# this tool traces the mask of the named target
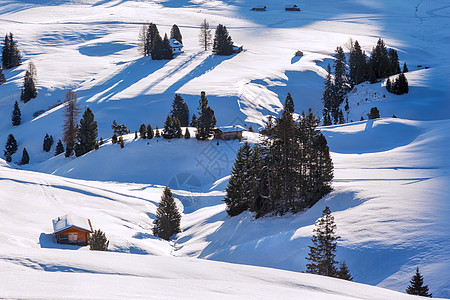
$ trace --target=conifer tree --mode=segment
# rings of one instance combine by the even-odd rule
[[[138,133],[136,129],[134,139],[138,139]]]
[[[209,105],[208,107],[208,101],[206,95],[204,91],[201,92],[201,97],[199,101],[199,115],[197,123],[197,131],[196,138],[199,140],[206,140],[210,138],[213,133],[213,130],[217,122],[214,113],[214,109],[213,111]]]
[[[54,141],[53,142],[53,138],[50,134],[50,137],[47,132],[46,134],[43,141],[43,151],[48,152],[50,151]]]
[[[339,106],[345,101],[346,97],[349,87],[347,76],[346,58],[342,47],[337,47],[334,54],[335,59],[333,64],[335,72],[334,84],[332,89],[333,93],[333,99],[332,104],[331,115],[334,121],[334,124],[341,124],[342,120],[340,114],[342,114],[339,109]]]
[[[125,145],[124,143],[123,136],[119,136],[118,141],[119,144],[121,149],[123,149]]]
[[[58,142],[55,149],[55,156],[65,152],[65,150],[63,144],[61,140],[58,140]]]
[[[290,93],[288,93],[285,100],[284,105],[284,109],[289,111],[290,113],[294,113],[295,106],[294,103],[293,99]]]
[[[329,64],[327,67],[327,75],[324,82],[324,89],[322,97],[322,101],[324,106],[323,111],[323,125],[325,126],[332,125],[332,122],[331,113],[333,109],[333,103],[335,102],[334,97],[334,85],[332,80],[331,71],[331,67]]]
[[[153,139],[154,135],[154,132],[152,126],[149,124],[147,127],[147,138],[149,139]]]
[[[141,54],[145,56],[147,56],[151,55],[152,50],[154,46],[153,43],[155,36],[160,34],[159,33],[157,27],[154,23],[147,23],[142,26],[139,36],[139,41],[138,48]]]
[[[407,73],[409,71],[407,66],[406,61],[403,66],[403,73]]]
[[[409,285],[406,290],[407,293],[413,295],[423,296],[432,298],[432,294],[429,291],[428,285],[424,285],[423,277],[420,273],[419,270],[419,266],[418,268],[417,266],[415,275],[412,278]]]
[[[372,53],[370,57],[370,64],[376,78],[383,78],[388,76],[392,74],[392,63],[390,58],[386,47],[383,40],[380,38],[377,43],[377,44],[373,49]]]
[[[17,46],[17,42],[15,41],[12,33],[8,33],[5,37],[3,49],[2,54],[2,63],[3,69],[9,69],[20,65],[21,63],[21,57],[20,52]]]
[[[6,78],[4,74],[3,75],[3,70],[0,66],[0,85],[6,82]]]
[[[211,31],[209,28],[209,24],[205,18],[204,20],[200,26],[199,41],[200,45],[204,51],[206,51],[210,48],[212,36]]]
[[[79,105],[77,103],[77,95],[74,91],[70,90],[65,94],[65,98],[64,100],[65,106],[63,114],[64,114],[63,135],[63,140],[66,145],[66,157],[71,156],[73,151],[77,136],[77,128],[78,118],[80,111]]]
[[[390,60],[392,71],[390,75],[392,75],[397,74],[401,72],[400,67],[399,59],[397,51],[394,49],[390,48],[388,51],[388,53]]]
[[[102,251],[106,251],[108,250],[109,242],[107,238],[106,239],[106,234],[99,229],[98,230],[94,230],[94,232],[89,236],[88,243],[90,247],[90,250]]]
[[[95,149],[95,145],[97,140],[98,134],[97,123],[94,119],[94,115],[90,108],[86,108],[86,109],[80,121],[80,124],[78,128],[77,135],[77,141],[75,149],[75,153],[77,157],[85,154]]]
[[[141,124],[139,130],[139,134],[140,138],[145,139],[147,138],[147,128],[145,124]]]
[[[247,210],[251,207],[253,200],[253,195],[252,193],[255,185],[254,181],[255,179],[252,173],[252,166],[254,162],[252,160],[252,149],[248,142],[245,142],[239,149],[226,190],[226,195],[224,202],[226,203],[228,215],[233,216],[237,215]]]
[[[366,56],[364,51],[362,51],[361,47],[358,41],[355,41],[351,48],[350,52],[349,61],[349,82],[352,87],[365,81],[368,80],[368,65],[366,60]]]
[[[180,122],[182,127],[186,127],[189,126],[189,109],[183,98],[180,95],[176,94],[172,103],[172,108],[170,112],[172,118],[178,118]]]
[[[339,266],[339,268],[337,272],[337,276],[335,277],[346,280],[351,281],[353,280],[353,278],[350,274],[350,272],[347,266],[345,261],[342,261]]]
[[[311,263],[308,263],[306,272],[314,274],[332,277],[337,277],[338,270],[336,266],[338,262],[335,259],[335,254],[337,245],[337,241],[340,237],[335,234],[336,228],[337,228],[330,210],[328,206],[323,211],[322,216],[317,220],[315,225],[314,234],[312,238],[313,246],[309,246],[309,251],[307,259]]]
[[[155,133],[155,137],[158,138],[161,136],[160,132],[158,128],[158,126],[156,126]]]
[[[190,132],[188,127],[186,127],[184,136],[185,138],[186,139],[190,139]]]
[[[173,59],[173,54],[172,49],[170,45],[169,39],[168,38],[166,33],[164,36],[164,38],[162,44],[162,50],[161,55],[163,60],[164,59],[168,60]]]
[[[391,93],[392,85],[390,78],[387,78],[386,83],[386,89],[389,93],[390,91]]]
[[[215,36],[213,46],[213,52],[217,55],[232,55],[233,53],[233,43],[231,38],[226,27],[221,24],[219,24],[216,29],[215,34]]]
[[[369,120],[372,119],[380,118],[380,114],[378,108],[376,107],[372,107],[370,110],[369,114],[367,114]]]
[[[394,94],[399,95],[405,94],[409,92],[409,89],[408,82],[404,73],[400,73],[397,78],[396,78],[392,84],[390,92]]]
[[[167,185],[164,190],[163,194],[156,213],[156,217],[154,221],[153,234],[158,237],[167,240],[172,236],[180,231],[180,227],[181,215],[176,205],[175,200],[169,187]]]
[[[175,39],[182,44],[183,44],[182,40],[182,36],[179,27],[175,24],[174,24],[171,29],[170,34],[170,39]]]
[[[172,117],[169,115],[167,115],[166,120],[164,124],[164,130],[162,136],[165,139],[170,139],[174,138],[174,132],[175,130],[173,126],[174,124]]]
[[[17,142],[13,134],[9,134],[5,146],[4,155],[6,159],[7,162],[11,162],[12,158],[12,156],[17,150],[18,149]]]
[[[194,114],[193,113],[192,118],[190,124],[191,127],[197,127],[198,121],[197,116]]]
[[[164,59],[164,46],[163,41],[158,32],[153,38],[152,43],[151,56],[153,60],[160,60]]]
[[[114,144],[116,144],[118,141],[118,137],[116,133],[114,133],[111,139],[111,143]]]
[[[21,160],[20,165],[24,165],[29,163],[30,159],[29,155],[25,147],[23,150],[23,151]]]
[[[116,133],[119,136],[121,136],[125,134],[129,134],[130,132],[130,130],[123,124],[119,124],[115,121],[117,120],[113,120],[113,125],[112,123],[111,128],[115,134]]]
[[[36,69],[33,63],[30,60],[27,70],[26,69],[23,85],[20,98],[22,102],[26,103],[33,98],[37,98],[37,90],[35,85]]]
[[[21,113],[18,102],[16,101],[15,100],[14,108],[12,114],[12,124],[13,126],[17,126],[21,124]]]

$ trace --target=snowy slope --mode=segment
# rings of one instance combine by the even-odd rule
[[[154,277],[137,266],[148,263],[150,267],[166,264],[185,269],[191,260],[107,253],[130,267],[104,266],[114,259],[103,259],[81,247],[78,251],[57,250],[51,236],[51,219],[70,211],[91,218],[95,227],[107,231],[112,251],[163,256],[188,256],[297,271],[303,271],[313,225],[325,205],[330,206],[336,217],[340,237],[338,259],[347,261],[355,281],[403,291],[418,264],[434,296],[450,297],[449,265],[450,239],[448,232],[449,195],[445,192],[450,180],[449,139],[450,124],[448,39],[446,35],[450,14],[448,1],[355,1],[302,1],[302,13],[284,13],[285,0],[270,5],[267,13],[248,11],[260,1],[185,1],[179,0],[157,1],[12,1],[0,0],[0,29],[15,34],[24,57],[24,65],[4,72],[9,81],[0,87],[0,143],[4,143],[8,134],[14,133],[20,149],[12,158],[17,162],[24,146],[30,154],[32,164],[17,170],[0,160],[1,244],[1,271],[10,272],[10,283],[0,287],[0,292],[9,297],[55,297],[47,287],[61,276],[86,282],[97,275],[94,287],[102,288],[112,281],[121,283],[111,290],[111,296],[119,298],[121,286],[137,297],[145,297],[133,284],[154,287],[149,278]],[[361,85],[350,96],[350,120],[358,120],[374,106],[379,107],[382,117],[397,116],[401,118],[362,122],[324,128],[336,168],[333,192],[306,213],[254,221],[249,213],[230,219],[224,211],[222,200],[238,142],[202,143],[195,141],[133,140],[133,134],[127,136],[125,150],[107,142],[100,150],[76,159],[65,159],[40,151],[45,132],[61,139],[62,109],[60,102],[68,88],[76,89],[82,107],[90,106],[99,125],[99,136],[110,138],[112,119],[125,124],[133,131],[142,123],[162,126],[175,92],[183,95],[192,113],[196,113],[200,91],[205,90],[220,124],[262,125],[265,115],[279,113],[286,92],[292,92],[296,103],[296,113],[311,107],[321,112],[320,98],[325,69],[336,46],[343,45],[351,38],[357,39],[368,52],[379,37],[399,51],[400,59],[409,63],[410,94],[399,96],[386,93],[382,83]],[[366,298],[365,287],[352,294],[351,284],[338,282],[336,289],[313,288],[304,274],[225,265],[244,277],[230,278],[205,292],[200,283],[210,275],[221,272],[224,265],[193,260],[201,266],[185,276],[197,278],[196,284],[172,272],[168,274],[175,288],[196,285],[192,297],[204,297],[239,282],[253,281],[252,289],[268,296],[278,293],[289,296],[299,291],[316,290],[324,297],[345,291],[344,297]],[[137,54],[137,37],[141,24],[148,20],[156,23],[161,33],[168,32],[174,22],[181,27],[186,52],[171,61],[152,61]],[[151,234],[152,221],[162,189],[167,183],[173,188],[183,215],[182,231],[170,244],[156,239]],[[198,23],[207,18],[213,28],[219,23],[226,24],[234,41],[244,45],[245,52],[229,57],[216,57],[197,46]],[[38,70],[39,97],[21,106],[23,124],[13,129],[9,122],[14,102],[19,98],[23,75],[28,60],[33,60]],[[275,288],[266,292],[254,278],[260,275],[271,277]],[[21,294],[15,289],[24,273],[30,281],[30,294]],[[399,295],[377,290],[380,299],[398,299]],[[104,260],[98,272],[92,270],[95,260]],[[299,59],[293,56],[298,48],[306,54]],[[40,110],[46,111],[35,119],[32,114]],[[211,264],[212,273],[205,273],[206,264]],[[51,264],[52,257],[57,258],[57,268]],[[60,177],[36,173],[28,170],[54,174]],[[255,142],[256,134],[245,137]],[[86,292],[81,298],[95,297]],[[176,297],[175,292],[163,296]]]

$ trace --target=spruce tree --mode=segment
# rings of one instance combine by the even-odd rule
[[[196,138],[199,140],[206,140],[210,138],[213,133],[213,130],[216,125],[216,119],[214,113],[214,109],[213,111],[209,105],[208,107],[208,101],[206,95],[204,91],[201,92],[201,97],[199,101],[199,115],[197,123],[197,131]]]
[[[197,127],[198,120],[196,115],[194,114],[193,113],[192,118],[190,124],[191,127]]]
[[[65,94],[65,98],[64,100],[65,106],[63,114],[64,114],[63,135],[63,140],[66,146],[66,158],[72,155],[76,140],[77,136],[77,128],[78,118],[80,111],[79,105],[77,103],[77,95],[74,91],[70,90]]]
[[[407,66],[406,61],[403,66],[403,73],[407,73],[409,71]]]
[[[183,98],[180,95],[176,94],[172,103],[172,108],[170,112],[172,118],[178,118],[180,122],[182,127],[186,127],[189,126],[189,109]]]
[[[372,119],[380,118],[380,114],[378,108],[376,107],[372,107],[370,110],[369,114],[367,114],[369,120]]]
[[[6,82],[6,78],[4,74],[3,75],[3,70],[0,66],[0,85]]]
[[[29,163],[30,159],[29,155],[25,147],[23,150],[23,151],[21,160],[20,165],[24,165]]]
[[[290,113],[294,113],[295,106],[294,103],[293,99],[290,93],[288,93],[285,100],[284,105],[284,109],[289,111]]]
[[[55,149],[55,156],[65,152],[65,150],[63,144],[61,140],[58,140],[58,142]]]
[[[153,234],[158,237],[167,240],[172,236],[180,231],[181,215],[176,205],[175,200],[169,187],[167,185],[164,190],[163,194],[156,213],[156,217],[154,221]]]
[[[322,97],[323,107],[324,105],[323,112],[323,125],[325,126],[332,125],[332,122],[331,113],[333,109],[333,103],[335,102],[334,98],[334,84],[332,80],[331,71],[331,67],[328,63],[327,70],[327,75],[324,82],[324,89]]]
[[[21,113],[18,102],[16,101],[15,100],[14,108],[12,114],[12,124],[13,126],[17,126],[21,124]]]
[[[233,43],[231,38],[226,27],[221,24],[219,24],[216,29],[215,34],[215,36],[213,46],[213,52],[217,55],[232,55],[233,53]]]
[[[409,92],[409,89],[408,82],[404,73],[400,73],[397,78],[396,78],[392,84],[390,92],[394,94],[399,95],[405,94]]]
[[[142,26],[139,36],[139,41],[138,48],[141,54],[145,56],[147,56],[151,55],[154,45],[153,43],[156,35],[160,36],[157,27],[154,23],[147,23]]]
[[[120,148],[123,149],[125,145],[124,143],[123,136],[119,136],[118,141]]]
[[[164,124],[164,130],[162,136],[165,139],[171,139],[175,137],[175,131],[173,118],[169,115],[167,115],[166,120]]]
[[[355,41],[352,48],[350,52],[349,61],[349,83],[354,86],[368,80],[368,67],[365,54],[362,50],[358,41]]]
[[[171,29],[170,34],[170,39],[175,39],[182,44],[183,44],[182,40],[182,36],[179,27],[175,24],[174,24]]]
[[[107,238],[106,239],[106,234],[99,229],[98,230],[94,230],[94,232],[89,236],[88,243],[90,247],[90,250],[102,251],[106,251],[108,250],[109,242]]]
[[[48,152],[50,151],[54,141],[53,142],[53,137],[48,135],[48,133],[46,133],[46,134],[43,141],[43,151]]]
[[[341,118],[339,108],[341,104],[345,101],[348,90],[348,86],[346,60],[345,54],[342,47],[337,47],[335,51],[334,59],[335,58],[333,65],[335,71],[335,75],[333,89],[333,98],[332,102],[331,115],[333,118],[335,124],[341,124],[342,119]]]
[[[158,138],[161,136],[160,132],[158,128],[158,126],[156,126],[155,133],[155,137]]]
[[[7,162],[11,162],[12,158],[12,156],[17,150],[18,149],[17,142],[13,134],[9,134],[5,146],[4,155],[6,159]]]
[[[345,261],[342,261],[339,266],[339,270],[337,272],[337,276],[335,277],[346,280],[351,281],[353,280],[353,278],[350,274],[350,272],[347,266]]]
[[[390,61],[392,68],[392,72],[388,75],[392,75],[397,74],[401,72],[400,67],[399,59],[397,51],[394,49],[390,48],[388,51],[389,59],[390,57]]]
[[[190,132],[188,127],[186,127],[184,137],[186,139],[190,139]]]
[[[147,134],[147,138],[149,139],[153,139],[154,135],[154,132],[152,126],[149,124],[147,127],[147,131],[146,129]]]
[[[91,108],[86,108],[86,109],[80,121],[80,124],[78,128],[77,135],[77,142],[75,150],[75,153],[77,157],[85,154],[95,149],[95,146],[98,135],[97,123],[94,119],[94,115],[90,109]]]
[[[111,139],[111,143],[114,144],[116,144],[118,141],[118,137],[116,133],[114,133]]]
[[[252,173],[253,158],[251,147],[247,141],[240,148],[237,154],[236,158],[226,190],[226,196],[224,200],[226,204],[226,210],[229,216],[235,216],[247,210],[251,207],[253,200],[253,190],[255,185],[254,181],[255,179]]]
[[[209,24],[205,18],[204,20],[200,26],[199,41],[199,43],[203,50],[206,51],[210,48],[211,44],[212,34],[211,36],[211,31],[209,28]]]
[[[140,138],[145,139],[147,138],[147,128],[145,124],[141,124],[139,130],[139,134]]]
[[[113,120],[113,125],[112,123],[111,128],[115,134],[116,133],[119,136],[121,136],[125,134],[129,134],[130,132],[130,130],[123,124],[119,124],[115,121],[117,120]]]
[[[337,228],[330,210],[328,206],[323,211],[322,216],[317,220],[315,225],[314,234],[312,238],[313,246],[309,246],[309,251],[307,260],[311,262],[307,264],[306,272],[314,274],[332,277],[337,277],[338,270],[336,266],[338,262],[335,259],[335,254],[337,245],[337,241],[340,237],[335,234]]]
[[[168,60],[173,59],[173,54],[172,49],[170,45],[169,39],[168,38],[166,33],[164,36],[164,38],[162,44],[162,50],[161,55],[163,60],[164,59]]]
[[[158,32],[153,38],[152,43],[152,45],[151,56],[153,60],[160,60],[164,59],[164,46],[163,41]]]
[[[2,54],[2,63],[3,69],[9,69],[20,65],[21,63],[21,57],[20,52],[17,46],[17,42],[15,41],[12,33],[8,33],[5,37],[3,49]]]
[[[383,78],[388,76],[392,74],[393,69],[391,60],[389,56],[388,51],[385,45],[383,40],[380,38],[378,41],[376,46],[374,47],[369,61],[373,71],[376,78]]]
[[[420,273],[419,270],[419,266],[418,268],[417,266],[415,275],[412,278],[409,285],[406,290],[407,293],[413,295],[423,296],[432,298],[432,294],[429,291],[428,285],[424,285],[423,277]]]
[[[35,85],[36,69],[33,63],[29,61],[29,64],[27,70],[26,69],[23,85],[23,87],[21,91],[21,96],[20,98],[22,102],[26,103],[33,98],[37,98],[37,90]]]

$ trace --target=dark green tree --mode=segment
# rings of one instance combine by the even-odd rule
[[[351,48],[350,52],[349,61],[349,82],[352,87],[365,81],[368,80],[368,67],[365,53],[362,50],[358,41],[355,41]]]
[[[17,126],[21,124],[21,113],[18,102],[16,101],[15,100],[14,108],[12,114],[12,124],[13,126]]]
[[[5,146],[4,155],[6,159],[7,162],[11,162],[12,158],[12,156],[17,150],[18,149],[17,142],[13,134],[9,134]]]
[[[201,97],[199,101],[199,116],[197,120],[197,131],[196,138],[199,140],[206,140],[210,138],[213,133],[213,130],[217,122],[214,114],[214,110],[208,105],[208,101],[206,95],[204,91],[201,92]]]
[[[145,124],[141,124],[139,130],[139,134],[140,138],[145,139],[147,138],[147,128]]]
[[[155,133],[155,137],[158,138],[161,136],[160,132],[158,128],[158,126],[156,126]]]
[[[6,82],[6,78],[4,74],[3,75],[3,70],[0,66],[0,85]]]
[[[53,138],[50,134],[50,137],[47,132],[46,134],[43,141],[43,151],[48,152],[50,151],[52,146],[54,142]]]
[[[335,254],[337,245],[337,241],[340,237],[335,234],[337,226],[334,221],[334,218],[328,206],[323,211],[322,216],[317,220],[315,225],[314,234],[312,238],[313,246],[309,246],[309,251],[307,260],[311,262],[307,264],[306,272],[314,274],[332,277],[337,277],[338,270],[337,267],[338,262],[335,259]]]
[[[29,61],[29,64],[27,70],[26,69],[23,85],[23,87],[21,91],[21,96],[20,98],[22,102],[26,103],[33,98],[37,98],[37,90],[35,85],[36,69],[33,63]]]
[[[182,44],[182,36],[179,27],[175,24],[174,24],[171,29],[170,34],[170,39],[175,39]]]
[[[149,139],[153,139],[154,135],[154,132],[152,127],[149,123],[147,126],[147,138]]]
[[[94,230],[94,232],[90,235],[88,239],[88,243],[90,247],[90,250],[102,251],[106,251],[108,250],[109,242],[107,238],[105,233],[98,229],[99,230]]]
[[[331,114],[333,110],[334,104],[336,101],[334,100],[335,96],[334,91],[334,84],[332,78],[331,71],[331,67],[328,63],[327,70],[327,75],[324,82],[324,89],[322,97],[323,107],[324,105],[323,112],[323,125],[325,126],[332,125],[332,119]]]
[[[190,124],[191,127],[197,127],[198,121],[197,116],[194,114],[193,113],[192,118]]]
[[[185,138],[186,139],[190,139],[190,132],[188,127],[186,127],[184,136]]]
[[[118,141],[118,137],[116,133],[114,133],[111,139],[112,144],[116,144]]]
[[[333,89],[333,99],[332,104],[331,115],[335,124],[340,124],[341,122],[339,108],[342,103],[346,100],[346,95],[349,89],[349,85],[347,77],[346,57],[342,47],[337,47],[335,51],[334,59],[335,58],[333,65],[335,71],[335,75]]]
[[[339,266],[338,272],[336,277],[342,279],[350,281],[354,280],[353,279],[353,278],[350,274],[350,272],[347,266],[345,261],[342,261]]]
[[[61,140],[58,140],[58,142],[55,149],[55,156],[65,152],[65,150],[63,144]]]
[[[123,149],[125,145],[124,143],[123,136],[119,136],[118,141],[118,143],[121,149]]]
[[[377,44],[373,49],[370,58],[369,62],[372,69],[376,78],[383,78],[388,76],[392,74],[393,67],[386,47],[383,40],[380,38],[377,43]]]
[[[167,185],[164,190],[163,194],[156,213],[156,217],[154,221],[153,234],[158,237],[167,240],[172,236],[180,231],[181,214],[178,210],[175,200],[169,187]]]
[[[159,33],[155,35],[152,41],[152,45],[151,56],[153,60],[160,60],[164,59],[164,46],[163,41]]]
[[[391,92],[392,88],[392,84],[390,78],[387,78],[386,83],[386,90],[389,92]]]
[[[173,54],[171,46],[169,40],[167,36],[167,34],[165,34],[164,37],[162,44],[163,45],[162,50],[162,59],[164,59],[168,60],[173,59]]]
[[[397,74],[401,72],[399,60],[398,54],[396,50],[391,48],[388,50],[388,54],[389,56],[392,69],[391,75]]]
[[[180,122],[182,127],[185,127],[189,126],[189,110],[188,106],[184,100],[180,95],[176,94],[172,103],[172,108],[170,112],[172,118],[178,118]]]
[[[12,33],[8,33],[5,37],[3,49],[2,54],[2,63],[3,69],[9,69],[20,65],[21,63],[21,55],[17,45],[17,42],[15,41]]]
[[[380,114],[378,108],[376,107],[372,107],[370,110],[369,114],[367,114],[369,120],[372,119],[380,118]]]
[[[91,108],[86,108],[86,109],[80,121],[80,124],[78,128],[77,137],[77,142],[75,148],[75,153],[77,157],[85,154],[95,149],[95,145],[97,140],[98,134],[97,123],[94,119],[94,115],[90,109]]]
[[[405,94],[409,92],[409,87],[408,82],[404,73],[400,73],[397,78],[396,78],[392,84],[390,92],[394,94],[399,95]]]
[[[30,159],[29,155],[25,147],[23,150],[23,151],[21,160],[20,165],[24,165],[29,163]]]
[[[139,36],[139,41],[138,48],[141,54],[145,56],[147,56],[151,55],[154,46],[153,43],[155,36],[160,34],[159,33],[157,27],[154,23],[147,23],[142,26]]]
[[[231,38],[226,27],[221,24],[220,23],[217,27],[215,32],[215,36],[213,44],[213,52],[217,55],[232,55],[233,53],[233,43]]]
[[[428,285],[424,285],[423,277],[420,273],[419,270],[419,266],[418,268],[417,266],[415,275],[412,278],[409,285],[406,290],[407,293],[413,295],[423,296],[432,298],[432,294],[429,291]]]
[[[284,109],[289,111],[290,113],[294,113],[295,106],[294,103],[293,99],[290,93],[288,93],[285,100],[284,105]]]
[[[403,66],[403,73],[407,73],[409,71],[407,66],[406,61]]]
[[[173,118],[169,115],[168,114],[164,125],[164,127],[163,138],[168,139],[176,138],[180,138],[182,137],[182,133],[181,129],[180,122],[177,118]]]
[[[119,124],[115,121],[117,120],[113,120],[113,123],[111,127],[114,133],[116,133],[116,135],[121,136],[125,134],[129,134],[130,132],[130,130],[123,124]]]

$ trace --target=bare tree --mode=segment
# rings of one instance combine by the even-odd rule
[[[64,101],[65,105],[64,113],[63,136],[63,140],[66,145],[66,157],[71,156],[74,148],[75,142],[77,137],[78,117],[81,111],[79,106],[77,103],[77,94],[72,89],[66,92]]]
[[[206,51],[209,49],[212,43],[212,36],[211,31],[209,28],[209,24],[206,19],[205,19],[200,26],[199,42],[201,47]]]

